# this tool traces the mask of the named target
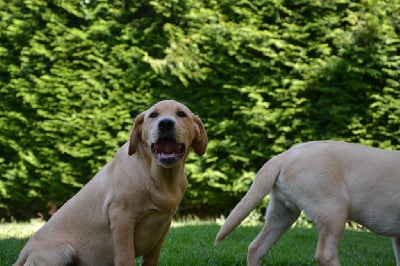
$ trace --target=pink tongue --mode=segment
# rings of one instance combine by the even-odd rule
[[[169,140],[163,140],[154,145],[155,151],[155,153],[164,153],[169,154],[176,153],[176,154],[180,152],[181,145]]]

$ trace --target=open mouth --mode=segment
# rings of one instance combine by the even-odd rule
[[[152,143],[151,146],[152,154],[153,152],[156,156],[157,160],[161,163],[167,165],[171,165],[177,161],[182,158],[185,153],[185,148],[186,150],[185,144],[181,143],[176,143],[174,139],[168,138],[164,138],[159,140],[155,143]]]

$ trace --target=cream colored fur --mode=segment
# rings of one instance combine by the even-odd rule
[[[319,234],[316,255],[316,259],[319,265],[339,265],[338,246],[344,232],[346,221],[351,220],[361,224],[378,234],[392,237],[392,241],[397,265],[400,265],[400,168],[400,151],[392,151],[335,141],[316,141],[298,145],[282,153],[268,161],[258,172],[248,192],[232,211],[219,231],[216,237],[216,242],[221,241],[261,202],[266,195],[270,193],[270,201],[267,208],[264,226],[262,230],[249,246],[248,253],[248,266],[261,265],[264,257],[277,240],[285,233],[296,220],[302,210],[316,224]]]
[[[187,187],[187,180],[184,171],[184,163],[191,147],[199,155],[204,154],[207,146],[207,136],[201,120],[185,106],[172,100],[159,102],[136,118],[129,142],[123,145],[112,160],[103,167],[77,194],[64,204],[46,224],[32,236],[23,249],[15,265],[70,265],[134,265],[135,257],[142,256],[142,265],[157,265],[161,247],[171,222],[172,217],[176,211]],[[167,137],[174,139],[176,143],[183,144],[185,148],[181,154],[153,154],[154,143],[160,142]]]

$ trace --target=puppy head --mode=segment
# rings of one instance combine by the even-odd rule
[[[197,155],[204,155],[208,141],[205,129],[199,117],[193,113],[184,105],[172,100],[164,100],[156,104],[146,111],[140,114],[135,120],[134,127],[130,136],[129,151],[129,155],[134,154],[137,150],[139,145],[146,145],[154,158],[159,165],[165,167],[171,167],[181,160],[185,160],[191,146]]]

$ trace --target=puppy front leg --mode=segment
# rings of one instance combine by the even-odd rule
[[[158,263],[158,261],[162,245],[168,232],[169,228],[171,224],[171,220],[163,233],[161,237],[154,247],[147,253],[142,256],[141,265],[144,266],[156,266]]]
[[[133,266],[135,265],[134,236],[134,219],[129,212],[125,209],[119,206],[115,206],[114,208],[110,209],[109,214],[111,232],[114,250],[114,264],[117,266]]]

